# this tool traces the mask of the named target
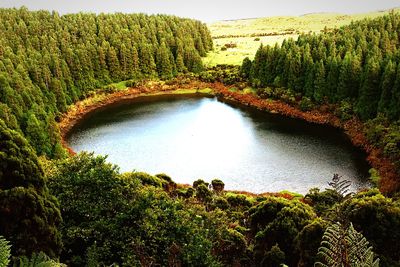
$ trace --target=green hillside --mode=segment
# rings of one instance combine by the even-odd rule
[[[216,22],[208,25],[214,40],[214,50],[203,60],[206,66],[213,66],[219,64],[230,64],[239,65],[246,56],[253,58],[257,49],[261,43],[265,45],[272,45],[276,43],[281,43],[284,39],[291,38],[296,39],[300,34],[309,32],[320,33],[325,27],[329,29],[337,28],[349,24],[353,21],[369,18],[372,19],[381,16],[390,12],[399,12],[400,8],[395,10],[360,14],[347,15],[328,13],[318,13],[308,14],[301,16],[284,16],[222,21]],[[221,48],[230,43],[238,44],[236,48],[230,48],[225,51],[221,51]]]

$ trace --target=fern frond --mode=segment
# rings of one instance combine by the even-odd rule
[[[324,259],[324,263],[320,262],[316,262],[313,266],[319,266],[323,267],[327,266],[332,267],[340,267],[344,266],[359,267],[379,267],[379,259],[374,259],[374,255],[372,248],[366,238],[360,233],[356,231],[351,223],[347,226],[341,224],[338,222],[333,224],[327,228],[323,236],[320,248],[318,250],[318,254]]]
[[[10,263],[11,249],[11,245],[9,245],[9,242],[2,236],[0,236],[0,267],[6,267]]]
[[[33,253],[30,259],[25,256],[19,258],[19,264],[15,266],[22,267],[66,267],[66,265],[57,262],[48,257],[45,253],[42,252],[38,253]]]

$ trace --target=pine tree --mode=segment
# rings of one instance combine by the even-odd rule
[[[320,61],[316,63],[314,73],[314,92],[313,96],[316,101],[321,102],[326,95],[325,93],[326,89],[325,72],[324,62],[321,60]]]
[[[172,61],[171,63],[170,58],[171,51],[170,53],[170,51],[167,47],[164,42],[159,46],[159,47],[157,51],[156,62],[158,74],[160,78],[166,79],[171,78],[173,75],[173,71],[174,67],[173,66],[174,62]]]
[[[157,67],[154,60],[153,51],[153,47],[149,44],[142,44],[141,43],[139,56],[140,60],[140,69],[142,73],[150,77],[155,75],[156,73]]]
[[[110,46],[108,49],[106,59],[110,75],[113,81],[117,81],[120,80],[121,76],[120,64],[116,51],[114,47]]]
[[[243,61],[243,63],[242,63],[240,72],[243,78],[249,78],[250,76],[251,69],[252,63],[252,62],[247,56]]]
[[[394,120],[398,120],[400,117],[400,69],[400,64],[397,65],[396,79],[393,87],[392,90],[391,100],[389,106],[388,114],[390,119]]]
[[[396,75],[396,66],[390,59],[386,66],[382,76],[380,86],[382,91],[378,105],[378,112],[387,115],[390,107],[390,103],[392,98],[392,90],[394,86]]]
[[[362,78],[362,82],[360,90],[360,94],[356,108],[357,112],[363,120],[370,119],[376,116],[377,112],[379,99],[381,95],[379,84],[380,70],[379,62],[374,58],[370,58],[367,62]]]

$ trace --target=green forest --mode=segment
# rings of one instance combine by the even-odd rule
[[[280,45],[259,47],[253,61],[247,58],[240,68],[223,66],[205,70],[201,60],[213,47],[211,35],[205,24],[199,21],[166,15],[77,13],[60,16],[57,12],[21,9],[0,9],[0,266],[315,266],[400,266],[400,53],[400,15],[392,14],[371,20],[364,20],[333,30],[326,29],[323,33],[301,35],[297,40],[287,39]],[[334,105],[333,113],[343,121],[356,117],[365,125],[365,133],[371,146],[379,148],[395,167],[397,179],[388,191],[382,192],[378,177],[376,187],[356,193],[349,192],[349,182],[334,173],[327,189],[312,188],[306,195],[288,192],[260,194],[225,192],[223,181],[216,179],[209,181],[197,180],[190,186],[177,185],[167,174],[150,175],[142,172],[120,172],[118,166],[108,163],[106,156],[96,156],[92,153],[69,155],[63,146],[58,123],[70,106],[99,92],[111,93],[118,89],[113,84],[123,81],[133,86],[141,80],[170,80],[182,74],[195,79],[224,82],[228,84],[245,83],[255,88],[258,98],[286,100],[304,111],[326,104]]]

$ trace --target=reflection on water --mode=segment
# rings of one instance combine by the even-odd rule
[[[164,172],[171,176],[176,182],[192,184],[195,179],[201,178],[210,181],[214,178],[223,179],[227,189],[259,192],[288,190],[305,193],[312,187],[326,188],[333,174],[337,173],[352,181],[354,188],[366,186],[365,179],[368,167],[362,154],[352,147],[339,131],[328,127],[309,124],[304,122],[268,114],[258,111],[233,107],[210,98],[160,97],[157,101],[151,100],[112,107],[93,115],[71,133],[68,143],[76,151],[93,151],[97,154],[108,155],[108,160],[120,166],[121,171],[143,171],[153,174]]]

